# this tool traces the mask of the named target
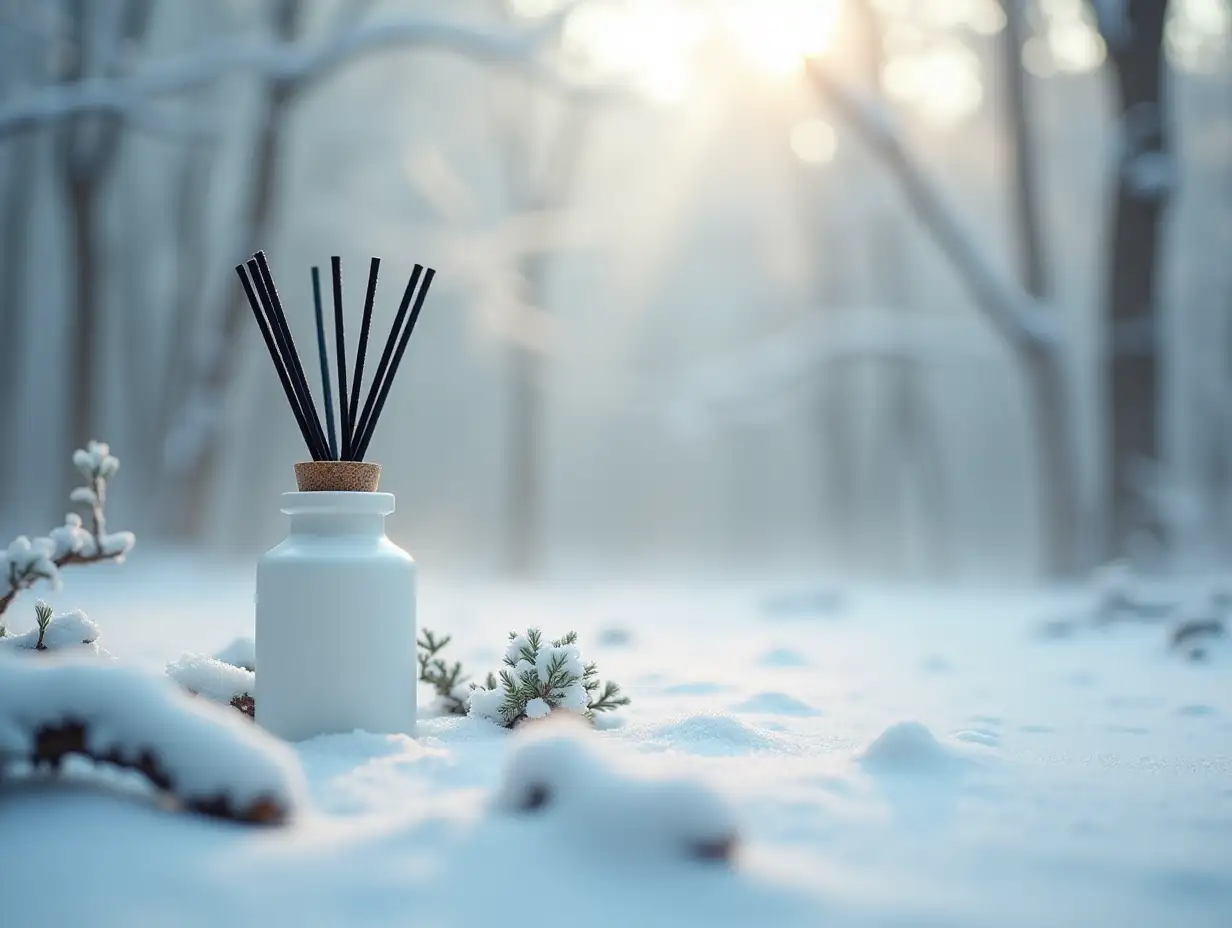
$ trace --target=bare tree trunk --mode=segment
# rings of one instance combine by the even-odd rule
[[[1166,542],[1163,515],[1145,502],[1142,491],[1143,469],[1161,460],[1163,448],[1160,387],[1160,365],[1162,324],[1157,281],[1164,217],[1176,178],[1166,114],[1163,43],[1167,4],[1162,0],[1126,0],[1120,22],[1101,21],[1113,68],[1118,108],[1118,160],[1107,269],[1106,314],[1109,331],[1105,371],[1110,431],[1108,489],[1110,493],[1109,553],[1113,556],[1131,555],[1134,537],[1144,533],[1160,544]]]
[[[1078,461],[1065,360],[1058,344],[1040,345],[1019,353],[1035,435],[1036,472],[1041,498],[1041,562],[1047,577],[1071,576],[1079,570],[1082,557],[1079,539],[1082,515],[1078,487]],[[1048,298],[1047,259],[1040,209],[1041,195],[1027,74],[1021,57],[1030,32],[1026,19],[1027,0],[1003,0],[1006,22],[1002,60],[1011,143],[1009,167],[1013,177],[1011,201],[1019,275],[1027,292],[1037,299]]]
[[[24,358],[26,353],[27,317],[25,298],[26,269],[34,188],[38,134],[26,131],[13,139],[3,197],[3,234],[0,238],[0,398],[0,434],[12,436],[17,434],[17,419],[23,406]],[[14,467],[16,456],[10,451],[0,455],[0,491],[14,486]]]
[[[96,185],[85,173],[70,166],[64,179],[70,226],[69,236],[72,271],[71,281],[72,319],[69,327],[70,337],[69,364],[79,386],[68,393],[67,436],[70,448],[84,447],[86,442],[103,436],[95,434],[99,404],[98,395],[103,386],[99,375],[101,312],[105,289],[96,255],[94,231],[95,227]]]
[[[57,164],[67,213],[71,281],[69,295],[69,351],[70,385],[66,392],[66,439],[71,450],[98,436],[99,395],[106,389],[100,364],[105,354],[100,343],[106,289],[96,236],[97,216],[103,193],[112,174],[122,134],[122,118],[112,113],[98,116],[73,116],[59,127],[54,138]],[[88,76],[88,63],[95,43],[107,44],[90,32],[98,8],[91,9],[84,0],[66,0],[65,11],[69,43],[68,62],[61,79],[67,83],[79,82]],[[107,69],[118,67],[131,44],[140,41],[150,24],[151,0],[130,0],[122,10],[117,36],[107,52],[115,55]]]
[[[169,530],[178,537],[189,537],[200,532],[220,468],[223,447],[217,437],[228,390],[240,354],[239,347],[248,309],[241,290],[233,286],[224,289],[224,305],[215,331],[208,338],[187,393],[164,434],[163,462],[168,484],[164,487],[165,510],[172,518]],[[253,174],[241,220],[242,239],[238,253],[246,257],[260,248],[272,227],[285,138],[287,113],[300,86],[291,80],[271,80],[266,85],[263,113],[255,145]],[[277,0],[273,20],[275,34],[283,41],[293,41],[299,30],[303,11],[303,0]]]
[[[544,500],[543,463],[546,422],[545,357],[540,346],[516,340],[509,346],[508,487],[505,556],[508,569],[515,576],[530,577],[541,569],[544,553],[542,530]],[[576,104],[569,104],[541,159],[535,157],[534,89],[526,84],[519,98],[524,105],[509,107],[498,118],[509,207],[513,212],[560,210],[569,199],[589,127],[589,115]],[[539,249],[520,259],[526,308],[544,312],[551,254]]]
[[[532,347],[516,343],[509,348],[509,373],[510,381],[508,425],[509,429],[507,555],[509,570],[516,576],[533,576],[541,566],[542,448],[544,439],[543,416],[543,364],[541,354]]]
[[[1025,288],[1036,298],[1048,296],[1047,261],[1043,238],[1040,211],[1040,189],[1036,151],[1033,138],[1027,73],[1023,64],[1023,50],[1030,33],[1026,20],[1027,0],[1002,0],[1007,23],[1004,32],[1005,49],[1002,58],[1006,97],[1012,130],[1010,170],[1013,176],[1012,200],[1016,231],[1017,261]]]
[[[904,358],[888,361],[888,428],[879,464],[896,472],[904,493],[899,499],[900,553],[904,568],[910,557],[910,491],[913,480],[918,486],[926,540],[926,556],[934,570],[945,571],[950,563],[949,547],[952,536],[941,445],[936,434],[936,421],[928,412],[922,366],[914,359]],[[907,313],[912,307],[912,291],[906,275],[906,257],[900,221],[879,205],[871,220],[869,247],[885,304],[891,311]],[[865,61],[871,96],[884,102],[880,81],[884,63],[884,20],[866,0],[852,7],[861,17],[866,48]]]
[[[1051,578],[1073,577],[1086,565],[1080,530],[1082,511],[1077,472],[1077,455],[1064,354],[1049,347],[1037,346],[1023,352],[1021,357],[1037,445],[1036,458],[1043,510],[1041,517],[1043,539],[1042,564],[1045,575]]]

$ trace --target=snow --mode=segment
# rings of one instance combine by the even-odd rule
[[[97,643],[99,629],[81,610],[73,610],[67,613],[52,617],[43,636],[44,647],[50,651],[79,650],[93,654],[103,653]],[[35,627],[24,633],[7,635],[0,639],[0,650],[25,651],[36,650],[39,639],[39,629]]]
[[[187,802],[207,802],[224,795],[238,811],[265,800],[276,801],[282,808],[294,810],[304,791],[299,763],[290,749],[243,719],[238,713],[181,693],[165,677],[92,659],[62,662],[7,654],[0,657],[0,760],[32,759],[41,729],[69,724],[85,726],[85,746],[93,758],[118,755],[135,760],[148,752],[172,782],[175,795]]]
[[[907,774],[934,771],[950,766],[958,757],[943,747],[927,727],[917,721],[906,721],[892,725],[879,735],[860,756],[860,762],[866,770],[883,773]],[[961,738],[970,733],[962,732],[957,737]]]
[[[0,851],[7,886],[37,885],[47,861],[88,858],[66,892],[0,894],[0,924],[341,925],[541,925],[545,910],[509,901],[548,895],[552,909],[594,925],[829,926],[1226,926],[1232,905],[1232,647],[1226,637],[1208,642],[1206,660],[1194,663],[1169,646],[1169,619],[1075,621],[1096,612],[1094,591],[876,589],[844,585],[838,610],[773,608],[796,585],[774,582],[500,588],[448,583],[425,572],[419,623],[455,639],[443,655],[478,675],[501,660],[509,628],[541,627],[549,637],[576,627],[583,652],[634,699],[594,732],[560,712],[510,731],[475,717],[420,717],[416,738],[360,733],[319,738],[285,749],[307,779],[307,798],[298,819],[285,829],[245,829],[167,812],[108,790],[54,787],[41,778],[0,792]],[[251,573],[150,559],[148,550],[121,571],[83,571],[52,601],[86,607],[114,655],[158,672],[186,649],[208,655],[252,628]],[[25,654],[0,665],[0,718],[7,718],[12,667],[41,667],[44,658]],[[1063,639],[1040,634],[1041,625],[1062,616],[1071,624]]]
[[[1124,180],[1130,191],[1138,198],[1144,200],[1163,200],[1177,187],[1179,181],[1178,170],[1175,160],[1170,153],[1158,151],[1142,151],[1132,158],[1122,168]]]
[[[237,697],[255,694],[255,674],[243,668],[201,654],[185,653],[176,661],[169,663],[166,668],[167,675],[180,686],[192,693],[197,694],[213,701],[228,704]]]

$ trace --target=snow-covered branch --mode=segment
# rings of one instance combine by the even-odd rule
[[[153,100],[198,89],[237,72],[254,72],[270,80],[299,86],[328,74],[368,53],[397,48],[432,46],[481,60],[497,62],[529,62],[538,48],[558,31],[574,6],[569,5],[519,32],[503,32],[425,16],[389,17],[358,25],[323,38],[289,43],[254,37],[226,40],[187,55],[149,65],[123,77],[90,79],[68,84],[49,85],[0,106],[0,136],[43,123],[85,112],[133,112]]]
[[[832,71],[830,64],[813,58],[807,66],[813,85],[893,171],[911,206],[955,268],[980,309],[1011,344],[1026,349],[1039,349],[1056,343],[1060,331],[1052,308],[1039,302],[998,269],[996,259],[984,248],[978,235],[969,228],[932,178],[907,148],[893,120],[885,108],[863,96]]]
[[[20,592],[43,580],[58,588],[60,581],[59,570],[67,566],[111,561],[121,563],[136,543],[132,532],[107,533],[105,508],[107,481],[117,473],[120,465],[105,443],[90,442],[87,449],[78,449],[73,456],[73,463],[86,480],[86,484],[73,490],[70,495],[71,501],[90,507],[90,524],[87,528],[78,514],[70,512],[66,515],[64,524],[54,529],[45,537],[19,536],[10,543],[0,561],[0,617]]]
[[[802,322],[744,342],[738,348],[689,366],[653,388],[648,399],[653,406],[664,411],[670,425],[683,433],[698,432],[716,418],[738,419],[747,414],[754,416],[815,374],[824,365],[851,362],[870,362],[929,365],[989,363],[999,358],[999,343],[967,319],[910,316],[893,310],[868,307],[844,307],[836,311],[816,314]]]
[[[205,815],[256,824],[280,824],[289,820],[303,800],[303,776],[292,750],[230,711],[180,693],[169,681],[109,663],[95,661],[54,663],[0,654],[0,778],[15,764],[58,769],[66,756],[76,755],[138,771],[157,789],[176,798],[185,809]]]

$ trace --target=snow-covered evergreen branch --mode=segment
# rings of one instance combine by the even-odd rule
[[[200,89],[236,72],[253,71],[273,81],[296,84],[324,76],[368,53],[396,48],[431,46],[486,61],[528,63],[538,48],[559,30],[575,5],[569,4],[524,30],[512,33],[469,26],[464,23],[423,16],[392,16],[342,29],[323,38],[290,43],[252,37],[228,40],[175,59],[160,62],[117,78],[100,78],[46,86],[0,106],[0,137],[28,127],[82,113],[137,111],[152,100]]]
[[[418,648],[419,680],[434,686],[439,702],[449,715],[466,715],[470,688],[467,684],[468,677],[463,674],[461,663],[456,660],[451,667],[437,655],[451,642],[451,636],[438,637],[430,630],[424,629],[417,641]]]
[[[469,700],[469,712],[510,728],[523,720],[543,718],[560,709],[593,720],[594,713],[613,710],[629,703],[628,697],[621,695],[617,684],[610,682],[604,686],[599,682],[596,664],[584,662],[577,644],[577,633],[570,630],[563,638],[546,643],[539,628],[531,628],[523,635],[511,631],[500,674],[489,674],[484,685],[472,685]]]
[[[894,172],[912,208],[956,268],[979,308],[1010,343],[1030,350],[1051,347],[1060,340],[1060,327],[1053,308],[1035,299],[1000,269],[994,256],[990,254],[911,151],[907,148],[890,113],[875,101],[866,98],[835,73],[830,63],[813,58],[808,64],[808,74],[819,92]]]
[[[64,524],[54,529],[45,537],[20,536],[12,541],[0,561],[0,617],[19,593],[43,580],[58,588],[61,582],[59,572],[63,567],[107,561],[122,562],[135,544],[135,536],[130,532],[108,533],[106,526],[106,499],[107,483],[118,471],[120,463],[105,443],[90,442],[87,449],[78,449],[73,456],[73,462],[87,482],[70,493],[71,501],[90,507],[90,526],[86,527],[80,515],[71,512],[66,515]]]

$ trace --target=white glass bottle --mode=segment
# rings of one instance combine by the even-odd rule
[[[393,494],[373,492],[320,491],[283,493],[281,509],[291,517],[288,537],[258,562],[255,646],[258,671],[255,721],[276,736],[294,741],[330,733],[344,733],[359,729],[376,733],[414,733],[416,714],[416,567],[410,555],[385,537],[384,518],[395,510]]]

